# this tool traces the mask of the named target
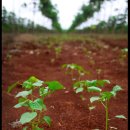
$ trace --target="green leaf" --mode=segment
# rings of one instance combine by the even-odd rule
[[[23,82],[22,86],[27,89],[31,89],[33,86],[31,82],[27,81]]]
[[[38,86],[39,87],[43,85],[43,81],[39,80],[37,82],[33,83],[33,86]]]
[[[121,49],[121,51],[127,53],[128,52],[128,48],[125,48]]]
[[[89,87],[93,86],[97,86],[97,80],[90,80],[92,81],[86,80],[85,83],[85,85]]]
[[[23,82],[23,87],[27,89],[30,89],[35,86],[41,86],[43,82],[44,81],[42,81],[38,79],[34,76],[30,76],[32,77],[29,77],[29,79]]]
[[[45,130],[42,128],[36,127],[32,130]]]
[[[117,130],[118,128],[111,126],[110,125],[110,129],[114,129]]]
[[[67,66],[67,64],[63,64],[62,67],[62,68],[66,68]]]
[[[112,91],[109,92],[115,97],[116,96],[116,92]]]
[[[89,87],[88,88],[88,92],[101,92],[102,90],[100,88],[93,86]]]
[[[83,81],[79,81],[73,84],[73,88],[75,89],[79,87],[83,87],[85,84],[85,82]]]
[[[34,76],[32,76],[28,78],[30,79],[26,80],[32,83],[34,83],[40,80],[38,79]]]
[[[48,86],[50,90],[54,91],[57,90],[64,89],[64,86],[57,81],[51,81],[49,82],[45,82]]]
[[[101,95],[101,100],[104,101],[108,100],[114,95],[110,92],[102,92]]]
[[[83,87],[80,87],[76,89],[76,93],[82,92],[84,90]]]
[[[122,90],[121,86],[117,85],[113,87],[112,91],[117,92],[121,90]]]
[[[122,119],[128,119],[123,115],[117,115],[114,117]]]
[[[66,67],[73,69],[77,68],[76,67],[76,64],[68,64],[68,66]]]
[[[20,83],[18,81],[12,84],[13,85],[8,86],[7,92],[9,93]]]
[[[98,86],[103,87],[105,84],[106,83],[110,84],[110,81],[108,80],[90,80],[92,81],[86,80],[85,84],[87,84],[85,85],[89,87],[94,86]]]
[[[39,89],[39,93],[41,97],[42,95],[44,97],[48,95],[49,93],[49,88],[47,87],[45,88],[43,87]]]
[[[27,101],[28,103],[28,99],[15,105],[14,108],[19,108],[23,106],[28,106]]]
[[[43,104],[43,108],[45,112],[47,109],[45,104]]]
[[[117,85],[115,86],[114,86],[111,92],[113,95],[114,96],[116,96],[116,93],[121,90],[124,90],[120,87],[122,86]]]
[[[33,110],[40,110],[41,111],[42,110],[44,106],[43,107],[44,103],[43,105],[43,100],[39,98],[33,101],[30,100],[29,103],[30,108]]]
[[[111,84],[110,83],[110,81],[108,80],[97,80],[97,86],[99,86],[104,87],[105,83]]]
[[[30,91],[23,91],[18,93],[15,97],[24,97],[24,98],[31,94],[32,94],[32,90],[28,90]]]
[[[23,129],[23,130],[27,130],[28,127],[26,125]]]
[[[46,123],[50,126],[51,122],[51,118],[48,116],[44,116],[43,118]]]
[[[19,98],[18,101],[19,103],[22,102],[26,101],[28,99],[26,98]]]
[[[89,108],[90,111],[96,108],[95,106],[92,106],[90,107]]]
[[[87,99],[82,95],[80,95],[80,97],[83,101]]]
[[[37,115],[37,113],[35,112],[27,112],[22,114],[20,119],[20,123],[23,124],[27,123],[34,119]]]
[[[93,103],[95,101],[97,101],[101,98],[97,96],[94,96],[90,98],[90,102]]]

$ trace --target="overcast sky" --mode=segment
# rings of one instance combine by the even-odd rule
[[[9,11],[14,11],[17,16],[18,16],[32,20],[33,20],[38,24],[43,25],[48,28],[50,29],[52,28],[51,24],[51,20],[46,17],[42,16],[41,12],[37,10],[39,9],[37,8],[34,10],[36,15],[33,15],[33,4],[30,2],[35,1],[40,1],[38,0],[2,0],[2,6],[6,6],[4,7]],[[59,19],[59,23],[60,23],[63,29],[68,29],[72,23],[73,20],[75,15],[77,14],[83,4],[88,4],[89,0],[51,0],[51,1],[54,6],[55,4],[58,11],[59,11],[58,15]],[[98,23],[101,20],[108,20],[108,17],[111,15],[115,15],[119,13],[123,13],[125,9],[127,6],[126,0],[113,0],[115,1],[111,2],[106,1],[102,6],[102,8],[100,12],[99,13],[95,13],[94,17],[90,19],[86,22],[82,23],[78,28],[82,28],[90,25]],[[27,3],[28,4],[28,8],[24,8],[21,6],[23,3]],[[115,11],[115,9],[118,9],[118,11]]]

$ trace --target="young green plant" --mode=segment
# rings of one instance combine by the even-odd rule
[[[74,80],[76,80],[76,74],[74,78],[74,75],[75,73],[73,72],[78,72],[78,81],[80,81],[82,76],[84,76],[86,74],[90,74],[90,72],[86,70],[81,66],[77,64],[75,64],[71,63],[73,64],[64,64],[63,63],[62,68],[66,68],[66,74],[70,74],[71,75],[71,79]]]
[[[99,96],[94,96],[90,98],[90,102],[92,103],[96,101],[100,102],[103,106],[104,106],[106,115],[105,116],[106,119],[105,124],[105,130],[108,130],[109,128],[109,102],[112,97],[115,97],[118,91],[122,90],[121,86],[117,85],[116,86],[115,85],[111,91],[101,91],[99,92]],[[117,118],[126,118],[122,115],[116,115],[118,116],[114,116]]]
[[[102,91],[101,87],[105,87],[103,86],[107,83],[111,84],[110,83],[110,81],[108,80],[93,80],[91,81],[88,80],[84,81],[76,82],[73,86],[76,93],[83,92],[85,89],[88,92],[96,92],[100,95],[98,96],[93,96],[90,98],[90,102],[92,103],[96,101],[100,102],[104,107],[105,109],[106,114],[105,119],[106,117],[105,126],[105,130],[108,130],[109,126],[109,121],[108,123],[109,117],[109,112],[108,114],[109,108],[109,102],[112,97],[115,97],[118,91],[122,90],[121,86],[116,85],[116,87],[115,85],[111,91]],[[125,119],[127,118],[123,115],[118,115],[114,117],[118,118],[122,118]],[[95,106],[90,106],[89,109],[91,113],[91,110],[95,108]],[[88,126],[89,124],[90,118],[90,114],[89,113]]]
[[[62,50],[62,47],[60,46],[53,48],[55,49],[56,59],[58,58]]]
[[[128,48],[125,48],[121,49],[121,50],[120,54],[119,59],[121,63],[128,57]]]
[[[45,82],[33,76],[30,77],[30,78],[25,81],[21,84],[24,91],[19,92],[15,97],[18,98],[18,104],[15,105],[14,108],[19,109],[17,108],[26,107],[28,111],[22,114],[19,121],[21,124],[22,125],[28,125],[24,127],[23,130],[27,130],[30,126],[31,128],[31,130],[43,130],[43,128],[40,128],[40,125],[46,123],[50,126],[51,124],[51,119],[50,117],[45,115],[45,111],[47,110],[46,106],[44,102],[45,97],[49,95],[58,90],[64,89],[64,86],[57,81],[47,81]],[[38,90],[39,93],[37,97],[34,92],[36,90]],[[12,88],[10,85],[11,89],[8,89],[8,93]]]
[[[100,92],[101,90],[101,88],[96,88],[95,86],[99,85],[99,86],[103,87],[106,83],[110,83],[109,80],[91,80],[93,81],[87,80],[83,80],[81,81],[76,82],[73,84],[73,88],[76,93],[80,93],[84,91],[88,92],[88,91],[92,90],[91,91],[93,90],[95,92]],[[94,107],[96,106],[94,106],[90,104],[88,104],[89,108],[88,124],[88,126],[89,126],[91,118],[91,111],[96,108]],[[85,99],[82,94],[81,96],[80,94],[81,99]]]

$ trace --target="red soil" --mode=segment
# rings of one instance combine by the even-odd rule
[[[51,59],[55,57],[55,53],[53,49],[49,50],[44,43],[44,45],[28,43],[19,43],[3,44],[2,53],[2,130],[12,130],[13,128],[8,124],[15,121],[20,118],[20,114],[24,113],[26,109],[20,108],[19,110],[12,107],[17,103],[17,99],[13,96],[23,88],[17,87],[13,90],[11,94],[7,94],[6,90],[9,85],[17,81],[22,81],[26,80],[29,76],[33,75],[42,80],[49,81],[53,80],[57,80],[63,84],[67,88],[64,90],[58,91],[53,94],[45,99],[46,104],[48,109],[46,113],[48,115],[53,119],[51,127],[45,125],[44,128],[46,130],[89,130],[96,129],[105,130],[105,113],[104,109],[102,105],[97,103],[96,105],[96,109],[92,111],[91,118],[90,122],[88,127],[88,119],[89,113],[88,106],[90,93],[83,93],[87,99],[83,102],[80,98],[80,94],[75,94],[72,88],[72,83],[71,79],[69,75],[64,74],[65,70],[61,69],[61,65],[67,63],[75,63],[81,65],[92,73],[83,77],[83,79],[106,79],[110,80],[111,84],[105,87],[106,90],[111,90],[113,86],[117,84],[122,86],[123,90],[118,93],[117,96],[110,101],[109,117],[112,118],[116,115],[124,114],[128,118],[128,84],[127,73],[128,69],[127,58],[122,61],[120,61],[119,57],[121,48],[127,47],[127,40],[116,40],[114,41],[110,39],[108,40],[102,39],[102,45],[98,44],[82,43],[81,41],[69,42],[65,42],[62,47],[63,47],[62,51],[58,59],[51,63]],[[127,120],[119,119],[110,120],[110,126],[116,127],[120,130],[126,130],[129,128],[127,126],[128,122]],[[83,47],[90,51],[86,54],[83,52]],[[97,69],[102,69],[100,74],[97,73]],[[22,128],[18,128],[14,130],[19,130]],[[68,91],[68,93],[65,92]]]

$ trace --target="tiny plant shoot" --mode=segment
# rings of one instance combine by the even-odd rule
[[[54,48],[55,50],[56,58],[58,58],[62,50],[62,48],[63,47],[59,46]]]
[[[78,81],[82,80],[81,79],[81,76],[84,76],[86,74],[90,74],[90,72],[86,70],[81,66],[76,64],[64,64],[63,63],[62,68],[66,68],[66,74],[70,74],[72,79],[72,80],[76,80],[76,77],[75,79],[76,76],[74,78],[74,71],[78,73]]]
[[[31,76],[31,77],[22,83],[22,88],[25,90],[20,92],[14,97],[18,98],[18,104],[15,105],[14,108],[18,109],[22,107],[26,107],[27,108],[27,112],[23,113],[20,118],[20,120],[19,120],[22,125],[24,125],[26,126],[22,129],[25,130],[29,130],[27,129],[31,128],[31,130],[45,130],[42,128],[40,128],[40,125],[46,123],[49,127],[51,124],[51,118],[49,116],[45,115],[45,111],[47,110],[46,106],[44,102],[45,97],[49,95],[58,90],[64,89],[64,86],[57,81],[51,81],[45,82],[36,78],[37,77]],[[36,90],[37,89],[39,93],[39,94],[38,98],[34,93],[34,90]],[[9,91],[11,89],[8,89],[8,93]],[[10,86],[11,88],[12,90],[12,86]]]
[[[121,48],[120,57],[120,61],[124,62],[123,61],[128,57],[128,48],[123,48],[122,50]]]

